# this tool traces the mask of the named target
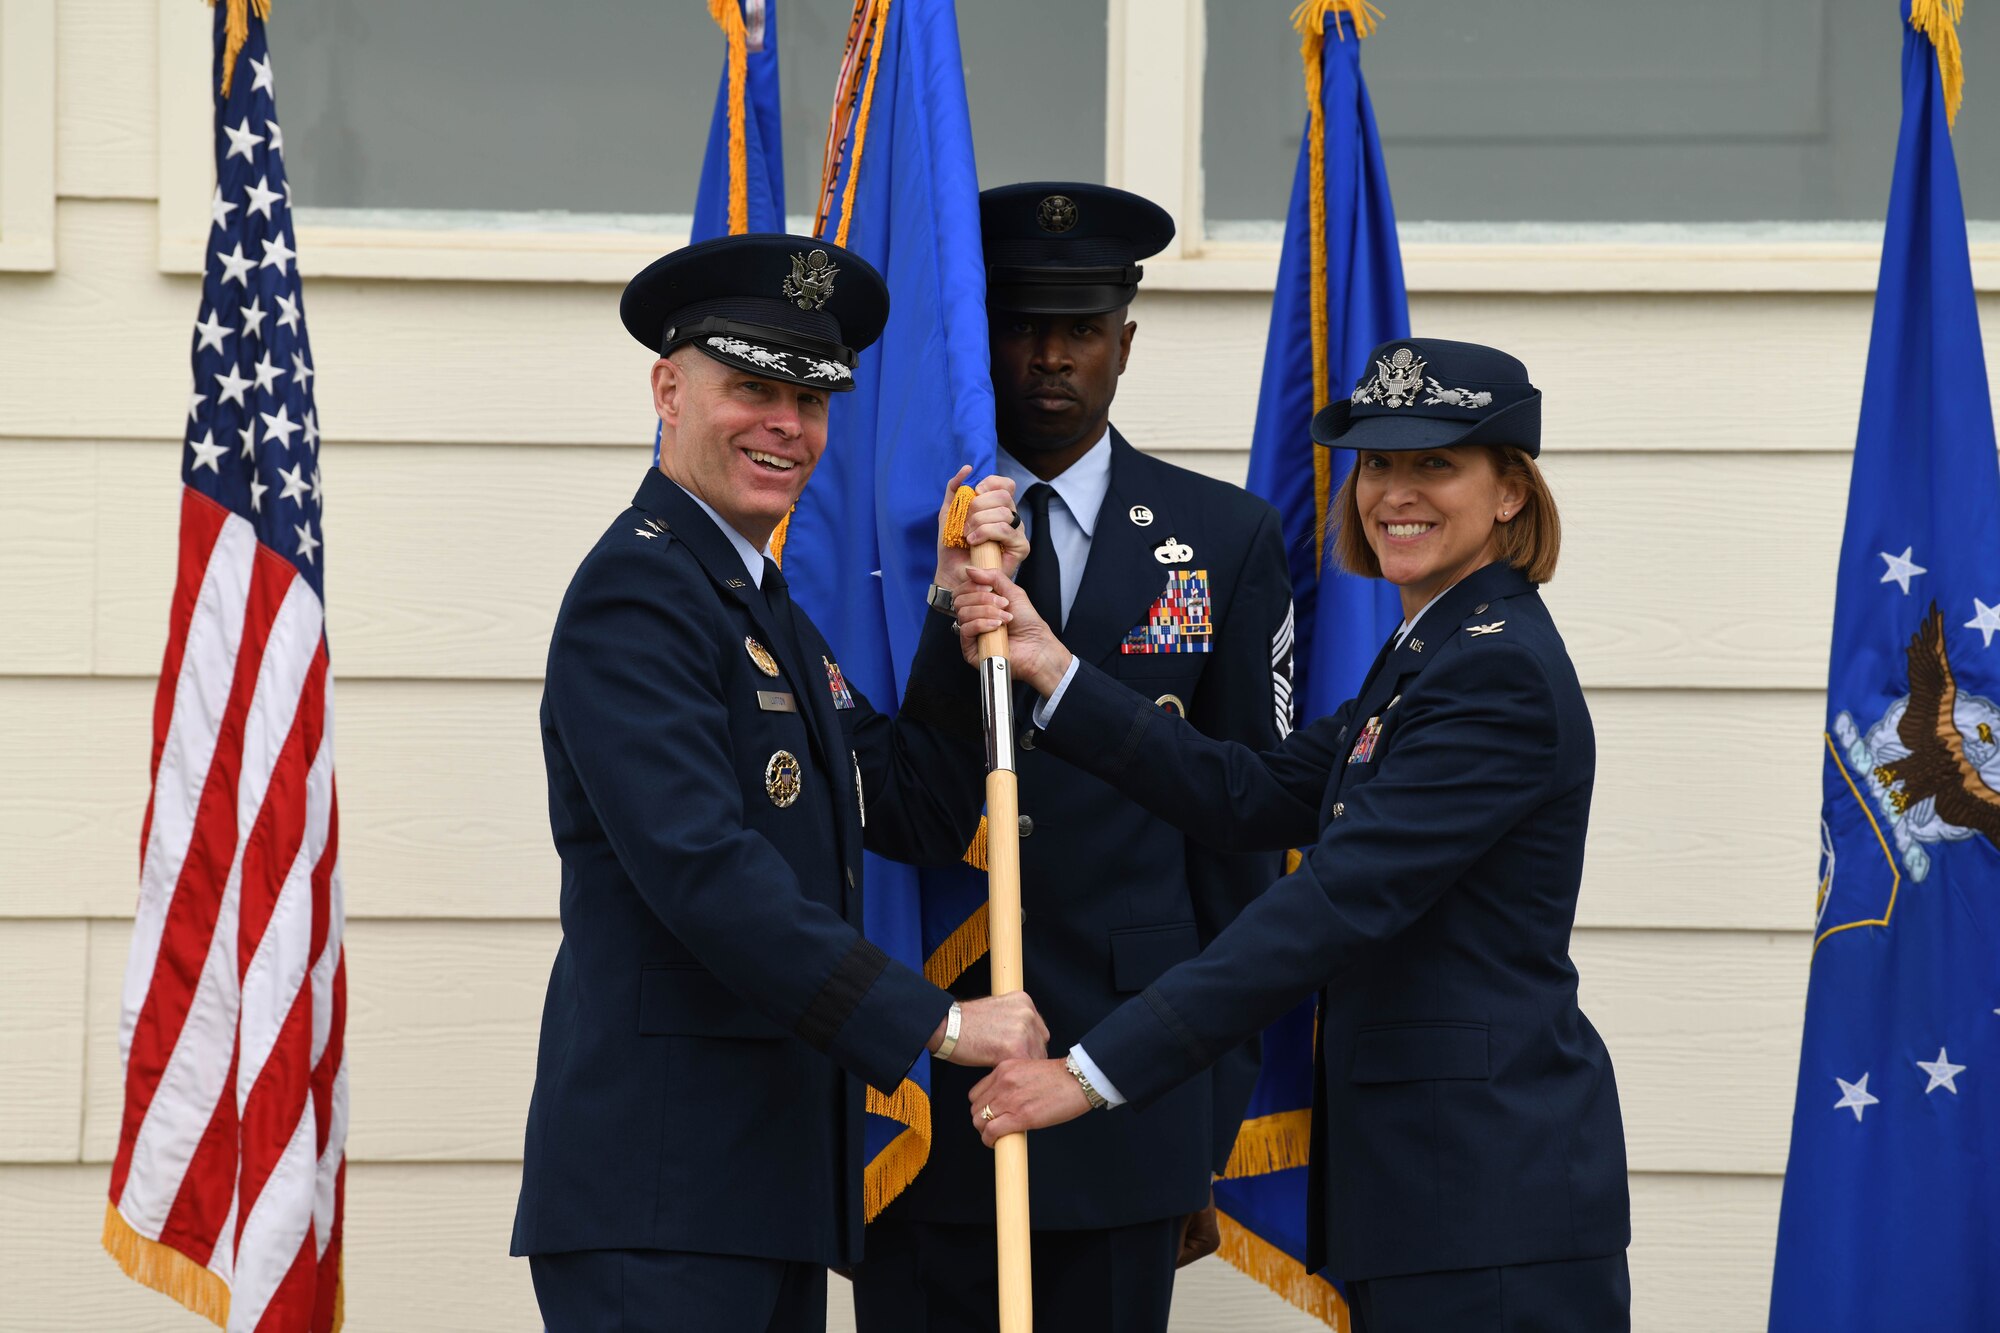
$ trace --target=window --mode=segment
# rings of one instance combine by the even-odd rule
[[[1598,0],[1543,0],[1511,5],[1465,0],[1418,4],[1384,1],[1385,19],[1361,50],[1398,212],[1408,235],[1482,238],[1533,233],[1532,223],[1591,224],[1598,235],[1618,234],[1617,224],[1728,224],[1707,233],[1864,236],[1878,228],[1887,199],[1900,113],[1900,30],[1894,5],[1881,0],[1694,0],[1672,5],[1607,5]],[[1298,46],[1282,0],[1208,0],[1204,154],[1208,232],[1218,240],[1275,239],[1286,209],[1305,114]],[[1968,99],[1954,138],[1969,217],[2000,220],[2000,134],[2000,113]],[[1968,53],[2000,29],[2000,16],[1969,9],[1959,31]],[[1758,227],[1770,224],[1851,224],[1845,227]]]

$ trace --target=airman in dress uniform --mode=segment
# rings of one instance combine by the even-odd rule
[[[1172,240],[1174,223],[1158,205],[1117,188],[1048,181],[987,190],[980,198],[1002,475],[1014,480],[1033,549],[1019,573],[1080,655],[1208,734],[1267,749],[1290,729],[1290,585],[1277,512],[1247,492],[1137,451],[1110,423],[1110,409],[1138,327],[1127,317],[1146,259]],[[1026,982],[1060,1049],[1176,963],[1195,956],[1280,869],[1277,855],[1214,852],[1038,744],[1023,700],[1018,757]],[[1255,1040],[1119,1125],[1098,1116],[1033,1136],[1030,1170],[1036,1329],[1147,1333],[1165,1328],[1184,1227],[1208,1208],[1212,1175],[1225,1165],[1257,1074]],[[993,1159],[950,1113],[972,1086],[971,1073],[933,1070],[936,1135],[924,1170],[869,1228],[868,1260],[856,1274],[856,1316],[861,1333],[959,1333],[996,1327]],[[982,960],[952,985],[960,997],[987,994],[990,970]]]
[[[553,629],[541,718],[553,833],[561,861],[562,939],[547,990],[512,1253],[529,1256],[539,1304],[551,1333],[665,1329],[758,1332],[823,1328],[827,1266],[855,1263],[862,1254],[863,1083],[892,1092],[923,1049],[941,1061],[986,1063],[1043,1049],[1047,1032],[1025,995],[959,1002],[862,938],[862,849],[924,864],[956,861],[979,819],[983,770],[977,687],[948,616],[929,617],[899,717],[881,715],[843,680],[834,650],[794,605],[766,546],[825,448],[828,394],[853,387],[854,354],[877,338],[888,311],[884,282],[860,257],[810,238],[752,234],[693,245],[651,264],[626,287],[620,313],[629,332],[660,355],[651,370],[662,457],[577,569]],[[966,536],[1024,549],[1005,480],[982,483]],[[959,587],[966,553],[940,548],[938,583]]]
[[[1537,587],[1555,573],[1561,530],[1553,496],[1537,465],[1542,399],[1519,360],[1491,347],[1414,337],[1380,345],[1352,395],[1315,416],[1314,440],[1356,450],[1357,463],[1329,508],[1329,550],[1347,571],[1396,585],[1405,615],[1352,701],[1263,752],[1202,737],[1057,642],[1020,588],[976,570],[959,606],[965,634],[998,626],[994,586],[1006,602],[1012,668],[1043,697],[1044,743],[1167,819],[1222,848],[1308,846],[1302,865],[1261,894],[1199,958],[1173,968],[1083,1036],[1071,1059],[1006,1063],[973,1088],[967,1108],[988,1139],[1082,1117],[1107,1124],[1148,1104],[1316,990],[1319,1004],[1305,1267],[1344,1280],[1357,1333],[1614,1333],[1629,1329],[1627,1164],[1616,1080],[1605,1044],[1578,1006],[1578,972],[1570,956],[1596,759],[1592,722],[1572,661]]]

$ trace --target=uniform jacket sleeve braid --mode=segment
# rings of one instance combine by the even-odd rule
[[[849,739],[860,765],[866,813],[865,846],[879,855],[921,866],[947,866],[959,863],[977,829],[984,796],[984,756],[977,674],[961,658],[954,624],[928,612],[908,680],[903,707],[893,719],[876,711],[860,693]]]
[[[718,614],[707,615],[695,588],[707,586],[690,561],[679,571],[661,571],[658,556],[686,560],[685,553],[634,547],[601,551],[600,560],[649,560],[647,570],[578,581],[580,604],[568,610],[552,647],[546,688],[552,715],[569,759],[621,865],[651,910],[700,962],[741,999],[886,1093],[895,1088],[949,1005],[949,996],[904,966],[884,959],[834,909],[806,897],[784,857],[761,835],[747,830],[717,663],[741,648]]]
[[[1237,743],[1261,752],[1275,748],[1290,730],[1277,724],[1281,707],[1289,720],[1291,587],[1277,515],[1267,509],[1251,539],[1223,605],[1226,618],[1215,627],[1216,650],[1189,705],[1189,721],[1205,735]],[[1221,852],[1191,839],[1186,842],[1186,873],[1200,941],[1205,948],[1234,920],[1243,907],[1280,876],[1283,858],[1276,852]],[[1259,1040],[1254,1035],[1219,1058],[1212,1077],[1213,1170],[1219,1174],[1227,1164],[1260,1068]]]
[[[1559,779],[1557,719],[1552,691],[1535,656],[1513,645],[1495,644],[1452,653],[1431,666],[1397,708],[1395,744],[1372,779],[1342,793],[1340,817],[1328,819],[1299,870],[1275,883],[1197,958],[1170,971],[1085,1036],[1083,1043],[1111,1081],[1140,1104],[1197,1071],[1247,1034],[1261,1030],[1306,994],[1338,979],[1368,945],[1393,937],[1429,909],[1494,843],[1550,798]],[[1182,753],[1222,748],[1176,729],[1150,738],[1133,760],[1133,771],[1164,770],[1213,802],[1228,769],[1182,762]]]

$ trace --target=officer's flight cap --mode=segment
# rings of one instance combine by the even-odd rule
[[[1176,233],[1172,218],[1163,208],[1136,194],[1105,186],[1075,182],[1032,182],[988,189],[979,196],[989,309],[1032,314],[1094,314],[1120,309],[1132,301],[1143,273],[1140,261],[1163,250]]]
[[[1428,338],[1404,338],[1377,345],[1351,396],[1318,412],[1311,422],[1311,436],[1317,444],[1360,450],[1394,452],[1477,444],[1514,446],[1533,458],[1540,452],[1541,396],[1519,360],[1494,348],[1476,344]]]
[[[721,237],[684,247],[653,262],[627,283],[619,306],[622,323],[637,340],[663,356],[687,342],[726,365],[764,377],[829,391],[851,391],[857,354],[878,339],[888,313],[888,288],[870,263],[847,249],[811,237],[765,232]]]

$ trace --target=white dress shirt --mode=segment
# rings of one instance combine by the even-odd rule
[[[684,487],[680,487],[713,521],[730,542],[743,561],[752,584],[760,589],[765,557],[769,556],[769,548],[760,554],[752,542],[740,533],[711,506],[699,496]]]
[[[1056,623],[1066,622],[1073,606],[1090,553],[1099,512],[1108,491],[1112,456],[1108,428],[1095,444],[1060,475],[1046,483],[1054,492],[1048,509],[1051,532],[1046,537],[1059,560],[1061,615],[1049,618]],[[1016,483],[1015,502],[1031,545],[1043,541],[1046,535],[1034,531],[1025,500],[1028,489],[1042,481],[1002,447],[995,452],[998,473]]]

